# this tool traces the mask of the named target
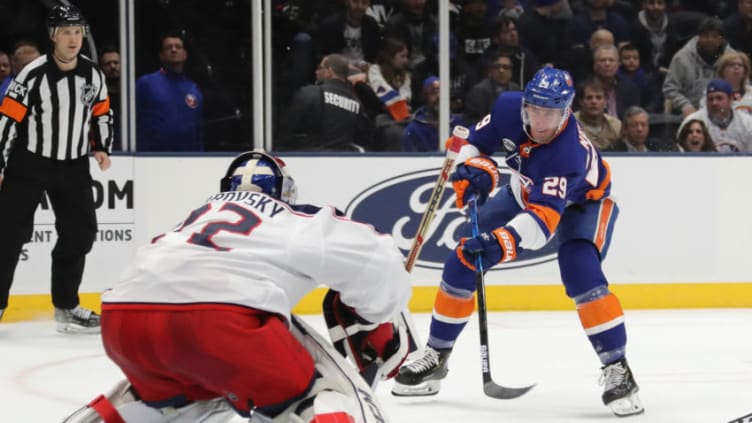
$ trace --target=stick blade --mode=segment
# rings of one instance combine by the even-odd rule
[[[498,399],[512,399],[517,398],[523,395],[533,388],[535,384],[524,387],[517,388],[509,387],[505,387],[497,384],[492,381],[484,382],[484,392],[487,396]]]

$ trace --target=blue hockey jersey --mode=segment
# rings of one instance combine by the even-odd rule
[[[498,150],[505,151],[505,162],[511,174],[511,188],[518,203],[523,210],[506,225],[515,229],[520,238],[520,246],[526,249],[536,249],[542,247],[555,232],[565,208],[569,205],[599,200],[609,195],[611,186],[610,169],[595,146],[591,143],[571,113],[560,131],[549,144],[540,144],[531,140],[525,133],[521,116],[522,92],[504,92],[499,96],[490,113],[470,130],[468,142],[484,154],[489,156]]]

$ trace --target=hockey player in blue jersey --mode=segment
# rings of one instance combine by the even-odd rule
[[[437,394],[441,380],[448,374],[447,365],[451,350],[474,310],[475,260],[479,255],[484,268],[514,260],[521,251],[542,248],[558,230],[559,237],[558,264],[567,295],[574,301],[582,326],[602,364],[604,386],[603,401],[618,417],[644,412],[638,396],[638,387],[625,358],[626,334],[623,311],[617,298],[609,289],[601,264],[606,255],[619,209],[610,197],[611,177],[608,165],[578,125],[571,111],[575,88],[568,72],[553,68],[542,68],[521,92],[505,92],[500,95],[490,114],[475,125],[457,159],[458,166],[452,178],[458,208],[463,208],[472,194],[478,197],[480,236],[464,239],[445,263],[439,290],[436,296],[428,340],[423,357],[401,367],[392,392],[396,395],[408,396]],[[489,194],[496,189],[499,179],[496,163],[489,157],[501,147],[505,152],[505,161],[512,174],[510,182],[489,198]]]

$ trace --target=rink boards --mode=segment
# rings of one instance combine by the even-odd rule
[[[622,155],[606,157],[612,169],[613,194],[621,210],[608,257],[604,264],[605,273],[626,308],[703,307],[752,307],[752,220],[749,216],[752,204],[747,185],[752,179],[752,156],[644,156]],[[100,172],[92,159],[93,188],[98,208],[99,232],[88,260],[81,290],[84,303],[97,307],[98,293],[114,283],[138,245],[171,228],[218,189],[219,180],[230,160],[230,156],[115,156],[110,171]],[[442,162],[442,156],[314,156],[292,155],[284,157],[299,189],[299,203],[332,204],[357,220],[368,222],[381,231],[392,235],[405,254],[409,248]],[[487,274],[489,308],[495,310],[572,309],[560,284],[554,244]],[[49,254],[56,239],[53,214],[44,200],[36,212],[34,234],[20,256],[8,313],[19,316],[18,310],[49,312]],[[430,311],[443,260],[458,241],[465,217],[454,206],[450,187],[439,207],[413,275],[414,294],[411,310]],[[297,312],[320,312],[321,289],[299,303]],[[503,181],[509,175],[502,169]]]

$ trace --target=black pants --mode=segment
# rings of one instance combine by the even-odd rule
[[[60,161],[45,158],[32,153],[23,148],[16,148],[9,158],[0,192],[0,308],[6,308],[16,266],[24,243],[30,241],[33,230],[33,216],[45,190],[55,215],[55,226],[58,237],[56,244],[52,251],[51,282],[51,295],[54,306],[60,308],[72,308],[79,304],[78,290],[83,274],[86,254],[90,251],[96,235],[97,226],[88,156],[70,161]]]

